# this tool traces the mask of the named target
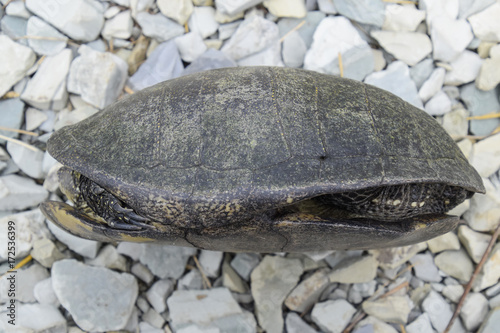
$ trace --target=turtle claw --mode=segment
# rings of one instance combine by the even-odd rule
[[[115,219],[111,219],[107,221],[107,222],[109,226],[115,229],[121,229],[123,230],[136,231],[144,229],[139,226]]]

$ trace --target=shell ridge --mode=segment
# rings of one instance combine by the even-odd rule
[[[381,156],[378,157],[381,168],[381,175],[380,179],[379,184],[383,184],[386,174],[385,170],[385,166],[383,157],[387,157],[387,152],[380,139],[378,129],[376,125],[375,118],[374,118],[370,104],[370,101],[368,95],[367,87],[366,85],[362,85],[364,94],[364,98],[366,107],[366,111],[369,113],[373,128],[375,133],[374,137],[375,137],[379,145],[382,152]]]
[[[288,138],[285,134],[283,123],[278,106],[277,99],[277,90],[275,86],[278,79],[278,75],[276,71],[274,71],[272,67],[269,67],[270,74],[271,78],[270,77],[271,95],[272,101],[274,112],[275,110],[276,121],[280,130],[281,137],[282,137],[285,143],[286,148],[290,157],[294,157],[292,151]]]

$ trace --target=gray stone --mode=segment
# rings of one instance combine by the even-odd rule
[[[214,278],[218,277],[221,265],[221,263],[224,253],[220,251],[201,250],[199,257],[199,262],[206,276]]]
[[[471,82],[475,80],[478,75],[481,68],[482,60],[478,54],[468,50],[464,50],[457,58],[450,62],[451,70],[446,72],[444,83],[447,85],[452,85],[457,86]]]
[[[49,238],[43,238],[38,240],[33,243],[33,248],[31,252],[31,256],[39,263],[43,266],[48,268],[52,267],[52,264],[56,261],[66,258],[66,256],[62,253],[59,250],[56,246]]]
[[[50,25],[36,16],[32,16],[28,19],[26,31],[27,36],[35,36],[40,38],[27,39],[29,46],[38,54],[51,56],[59,53],[66,47],[67,41],[67,37],[59,32]]]
[[[127,75],[128,67],[125,61],[113,54],[108,52],[98,52],[84,45],[79,48],[80,56],[74,59],[71,65],[68,80],[67,88],[69,92],[81,95],[83,100],[99,108],[103,108],[115,101],[123,89]],[[90,72],[88,68],[94,68]]]
[[[478,331],[478,333],[494,333],[497,331],[500,324],[500,307],[495,307],[497,308],[492,309]]]
[[[31,14],[29,12],[26,8],[23,0],[20,1],[18,0],[17,1],[13,1],[9,3],[5,9],[5,14],[25,18],[29,18]],[[5,6],[5,1],[4,4]]]
[[[202,37],[196,32],[191,32],[175,38],[175,42],[180,55],[182,59],[186,62],[191,62],[195,60],[207,50],[207,47],[203,41]]]
[[[306,16],[307,12],[304,0],[266,0],[262,4],[268,9],[270,13],[276,17],[285,17],[302,18]]]
[[[71,125],[89,117],[94,114],[99,110],[92,106],[87,106],[85,107],[80,107],[72,111],[65,109],[61,110],[58,114],[58,119],[53,126],[55,131],[56,131],[65,126]]]
[[[443,115],[441,125],[447,132],[450,136],[465,137],[468,133],[468,119],[469,114],[467,110],[460,106],[454,106],[451,112]],[[451,215],[462,216],[469,207],[470,201],[465,201],[453,209],[448,213]]]
[[[119,330],[125,327],[130,316],[138,293],[138,287],[136,279],[128,273],[117,273],[105,268],[88,266],[72,259],[57,261],[52,268],[52,282],[54,290],[63,307],[71,314],[78,326],[87,331],[96,331]]]
[[[131,37],[132,31],[133,23],[130,10],[126,10],[119,13],[106,21],[103,28],[101,33],[104,38],[108,40],[113,39],[111,38],[127,39]]]
[[[188,24],[190,31],[198,33],[202,38],[206,38],[212,35],[218,30],[219,24],[215,19],[215,8],[208,6],[204,6],[200,7],[195,7],[189,19]]]
[[[8,296],[7,292],[2,292],[0,295],[0,302],[5,303],[10,301],[10,299],[14,299],[20,302],[31,303],[36,301],[34,294],[34,288],[37,283],[48,278],[49,274],[46,269],[37,263],[35,263],[28,267],[18,270],[15,276],[15,280],[16,288],[14,296]],[[10,276],[9,274],[4,274],[0,280],[0,288],[4,291],[9,290],[11,282],[6,278]]]
[[[425,34],[414,32],[399,32],[375,30],[371,32],[371,36],[377,40],[384,50],[391,54],[396,58],[411,66],[415,65],[431,53],[432,49],[431,39]]]
[[[418,254],[409,260],[412,263],[415,274],[418,278],[424,281],[429,282],[437,282],[442,281],[437,268],[434,262],[433,257],[429,252],[422,254]]]
[[[496,296],[488,300],[489,304],[489,305],[491,309],[498,307],[500,307],[500,295],[496,295]]]
[[[439,67],[435,69],[429,77],[423,84],[419,90],[419,96],[423,102],[426,102],[439,91],[440,91],[442,87],[444,82],[445,72],[446,72],[444,68]]]
[[[285,320],[286,333],[316,333],[317,331],[307,324],[297,313],[293,312],[289,312],[286,317]]]
[[[358,304],[362,302],[364,298],[372,296],[375,292],[375,289],[377,285],[377,281],[373,280],[372,281],[364,283],[358,283],[352,284],[351,288],[349,290],[348,295],[348,299],[351,303],[352,304]]]
[[[399,332],[390,325],[379,319],[373,316],[369,316],[362,320],[356,325],[356,330],[352,333],[379,333],[377,332],[386,333],[395,333]]]
[[[406,327],[406,332],[409,333],[418,333],[427,332],[431,333],[434,332],[431,324],[429,315],[426,313],[424,313],[419,316],[412,322],[408,325]]]
[[[193,11],[193,7],[192,0],[158,0],[157,4],[162,14],[174,20],[182,25],[188,20]]]
[[[53,305],[57,307],[61,304],[60,303],[52,287],[52,280],[50,277],[36,283],[33,291],[36,301],[42,304]]]
[[[338,13],[351,19],[358,22],[373,25],[381,28],[384,22],[385,12],[385,8],[383,0],[377,0],[373,1],[367,0],[360,1],[352,0],[332,0]]]
[[[356,310],[354,307],[344,300],[332,300],[324,302],[317,303],[312,310],[311,315],[312,320],[318,325],[320,329],[326,332],[341,332],[349,323]]]
[[[165,322],[165,319],[157,312],[152,308],[150,308],[147,312],[142,315],[142,319],[150,324],[154,327],[158,328],[162,328]]]
[[[76,40],[85,41],[91,41],[97,38],[100,32],[104,22],[103,7],[98,1],[92,0],[73,0],[70,7],[58,2],[53,3],[49,8],[44,0],[26,0],[26,6],[29,10],[49,23],[71,38]]]
[[[224,261],[222,268],[222,282],[223,286],[227,288],[233,292],[240,293],[242,294],[247,292],[249,288],[247,283],[241,278],[227,261]]]
[[[40,332],[63,333],[67,332],[67,325],[66,320],[55,306],[46,304],[38,304],[21,304],[18,309],[15,332]],[[9,332],[12,327],[9,323],[5,327],[5,332]]]
[[[0,211],[11,210],[24,210],[30,207],[34,207],[48,198],[49,193],[41,186],[36,184],[32,179],[15,175],[0,176]]]
[[[122,271],[127,271],[127,262],[125,257],[118,253],[117,249],[111,244],[107,244],[100,250],[97,256],[93,259],[86,259],[85,263],[89,265],[101,267],[105,267],[110,269],[114,269]]]
[[[221,50],[231,58],[236,61],[261,51],[267,48],[278,40],[279,32],[278,28],[276,24],[259,16],[254,15],[245,19],[239,26],[233,35],[224,45]]]
[[[241,22],[242,21],[237,21],[233,22],[224,24],[220,24],[218,30],[218,39],[221,40],[225,40],[231,37],[234,33],[238,27]]]
[[[433,72],[434,68],[433,60],[429,58],[427,58],[410,68],[410,75],[412,79],[415,83],[417,89],[420,89],[422,85],[428,78],[431,74]]]
[[[476,85],[480,90],[488,91],[494,89],[500,82],[500,46],[496,45],[490,50],[491,57],[483,61],[479,74],[476,80]],[[492,50],[497,50],[494,54]]]
[[[160,278],[171,278],[178,279],[183,275],[187,261],[191,255],[196,254],[197,250],[193,248],[181,247],[164,245],[150,244],[142,244],[143,250],[140,257],[140,261],[150,269],[152,273]]]
[[[177,285],[177,290],[193,290],[202,289],[203,285],[203,281],[202,277],[200,273],[197,269],[193,269],[179,279]]]
[[[466,298],[461,311],[460,316],[464,325],[467,330],[472,332],[477,330],[481,324],[485,319],[487,315],[489,310],[488,305],[488,301],[484,295],[480,293],[470,293]]]
[[[378,265],[378,262],[373,255],[367,255],[367,256],[348,258],[342,261],[337,265],[333,269],[328,276],[330,282],[351,283],[362,283],[367,282],[375,278]]]
[[[287,67],[293,67],[297,68],[301,67],[303,63],[304,57],[307,51],[307,48],[304,41],[300,35],[297,31],[293,31],[288,35],[283,42],[282,53],[283,60]]]
[[[161,43],[165,41],[169,40],[175,37],[180,36],[184,33],[184,27],[181,25],[169,19],[160,13],[154,15],[147,12],[141,12],[136,15],[136,20],[141,27],[143,34],[147,36],[155,39]]]
[[[461,242],[467,251],[469,255],[476,264],[480,261],[491,239],[491,235],[486,234],[475,231],[468,227],[464,225],[459,227],[458,232],[458,236]]]
[[[33,178],[39,179],[44,178],[45,174],[44,175],[42,164],[43,162],[44,152],[36,148],[33,150],[14,142],[7,142],[7,150],[11,156],[16,165],[25,173],[29,176]]]
[[[224,13],[229,15],[233,15],[239,13],[260,3],[263,0],[215,0],[216,9]]]
[[[495,0],[460,0],[459,17],[460,18],[467,18],[472,15],[481,11],[495,2]]]
[[[370,250],[369,253],[375,256],[378,261],[381,268],[388,269],[393,269],[405,263],[416,254],[426,249],[425,243],[418,243],[416,244],[407,246],[391,248],[375,250]]]
[[[281,67],[284,66],[282,62],[281,55],[281,44],[277,40],[270,45],[270,46],[263,50],[259,52],[250,55],[244,58],[237,60],[238,66],[277,66]]]
[[[378,87],[388,91],[400,97],[404,100],[417,107],[422,109],[423,105],[418,95],[417,89],[415,84],[410,77],[410,72],[408,67],[403,61],[394,61],[388,66],[386,70],[372,73],[367,76],[364,82]]]
[[[24,108],[25,104],[18,98],[12,98],[10,99],[0,100],[0,126],[8,128],[20,129],[23,122],[23,116]],[[12,138],[17,138],[19,133],[8,131],[0,130],[0,134],[7,137]],[[4,139],[0,139],[0,144],[5,144],[6,141]]]
[[[48,120],[48,115],[45,113],[34,108],[29,107],[26,111],[25,114],[25,122],[26,130],[31,131],[35,130],[36,129],[43,123]]]
[[[491,181],[486,178],[482,178],[487,192],[483,196],[482,194],[474,196],[470,201],[470,209],[464,214],[464,218],[468,223],[472,229],[479,231],[486,232],[493,231],[498,224],[498,217],[500,213],[500,197]],[[488,214],[484,214],[484,212],[488,212]],[[493,151],[497,150],[495,147]]]
[[[158,313],[163,313],[166,309],[166,300],[168,296],[170,296],[174,289],[174,283],[169,279],[160,279],[151,286],[146,293],[146,297],[149,302]]]
[[[398,5],[396,4],[392,5],[390,4],[385,6],[385,15],[384,22],[382,28],[384,30],[406,32],[412,32],[416,30],[418,26],[425,18],[425,11],[419,10],[411,5]]]
[[[123,254],[129,257],[135,261],[138,261],[144,249],[140,243],[124,242],[120,242],[117,247],[117,249],[118,253]]]
[[[328,274],[329,269],[324,268],[316,271],[314,274],[305,279],[292,290],[285,300],[285,305],[291,310],[301,313],[310,308],[319,298],[330,282],[328,278]]]
[[[167,303],[170,313],[170,325],[174,331],[190,324],[196,324],[202,326],[208,325],[217,319],[234,315],[243,314],[242,310],[238,304],[233,298],[227,288],[214,288],[209,290],[177,290],[168,298]]]
[[[499,146],[498,145],[500,142],[500,135],[496,134],[488,137],[473,145],[474,147],[473,152],[470,158],[471,163],[476,169],[481,176],[485,178],[492,176],[497,171],[500,166]],[[484,231],[484,229],[474,229]]]
[[[69,233],[57,226],[51,222],[48,222],[47,225],[50,230],[55,237],[61,242],[68,246],[71,250],[85,257],[90,258],[95,258],[100,247],[100,243],[96,241],[84,239],[73,235]]]
[[[61,110],[67,105],[68,94],[66,88],[66,78],[70,68],[70,64],[73,58],[71,49],[63,49],[60,53],[46,57],[38,69],[36,73],[28,83],[21,97],[25,101],[36,108],[43,109]]]
[[[154,274],[144,265],[140,263],[137,263],[133,264],[130,270],[130,272],[140,279],[148,285],[154,280]]]
[[[14,42],[8,37],[4,35],[0,35],[0,76],[3,78],[0,81],[0,96],[3,96],[6,92],[10,90],[12,86],[18,82],[26,75],[28,71],[33,65],[36,59],[35,53],[30,48]]]
[[[320,11],[326,14],[337,14],[337,11],[334,4],[333,0],[318,0],[317,3],[317,5]]]
[[[422,308],[428,315],[430,319],[432,326],[439,332],[443,332],[452,316],[452,311],[450,305],[445,301],[443,297],[436,292],[432,290],[424,300],[422,304]],[[460,321],[455,321],[450,332],[460,332],[464,330],[461,326]]]
[[[500,15],[500,3],[496,2],[490,6],[486,8],[480,12],[473,15],[468,18],[468,22],[469,21],[475,36],[483,41],[500,42],[500,23],[498,19]]]
[[[251,273],[251,290],[255,303],[257,318],[260,326],[269,333],[279,333],[283,331],[282,304],[288,294],[297,283],[304,270],[299,259],[289,259],[267,255]]]
[[[488,91],[478,90],[474,83],[470,83],[461,87],[460,94],[461,92],[461,98],[466,105],[472,116],[478,116],[490,113],[497,112],[500,108],[500,103],[498,99],[498,88]],[[479,136],[488,135],[497,127],[500,126],[500,119],[489,119],[488,121],[478,120],[470,120],[470,131],[474,134]]]
[[[20,37],[26,36],[27,24],[27,19],[19,17],[9,16],[11,15],[5,15],[0,21],[0,27],[3,33],[12,39],[22,38]],[[24,39],[19,39],[17,43],[28,46],[28,41]]]
[[[307,13],[306,17],[302,19],[290,18],[284,18],[279,20],[278,23],[280,38],[284,36],[292,30],[296,28],[300,23],[302,25],[296,31],[304,41],[306,48],[310,47],[313,41],[313,36],[315,31],[317,27],[320,23],[326,16],[325,14],[319,11],[312,11]],[[306,21],[303,23],[301,22]]]
[[[427,246],[428,244],[429,250],[433,253],[438,253],[447,250],[460,250],[460,244],[459,240],[457,236],[454,232],[449,232],[445,234],[432,239],[427,241]]]
[[[244,280],[248,281],[251,273],[255,267],[259,264],[261,258],[258,254],[254,253],[237,253],[230,263],[232,267]]]
[[[0,225],[8,226],[10,220],[15,225],[16,231],[16,258],[20,260],[29,254],[35,241],[39,239],[51,237],[50,232],[47,228],[44,222],[45,218],[39,209],[35,209],[15,214],[3,214],[0,218]],[[7,244],[8,240],[8,227],[0,228],[0,242],[3,244]],[[8,249],[5,245],[2,249],[0,246],[0,261],[3,262],[7,261],[8,257]],[[1,199],[0,202],[4,202]]]
[[[442,252],[436,256],[434,260],[439,269],[445,273],[463,282],[469,281],[473,271],[473,265],[469,257],[463,249],[458,251],[446,251]]]
[[[464,290],[463,286],[461,285],[448,285],[443,287],[442,294],[444,296],[451,301],[455,303],[457,303],[463,294]]]
[[[435,116],[441,116],[448,113],[452,110],[452,102],[446,93],[442,90],[440,90],[431,98],[426,103],[424,108],[426,112],[430,115]]]
[[[494,247],[484,265],[482,271],[478,275],[477,279],[474,281],[473,288],[474,291],[479,291],[489,287],[499,282],[500,276],[500,265],[497,263],[500,262],[500,245],[498,242]]]
[[[457,20],[447,17],[442,17],[432,22],[430,33],[433,44],[433,57],[435,60],[448,61],[453,61],[461,54],[472,40],[473,36],[469,23],[465,20]]]
[[[304,68],[324,73],[340,75],[338,56],[339,52],[342,57],[344,77],[360,80],[373,71],[374,65],[373,53],[367,43],[361,37],[350,21],[343,17],[338,16],[336,17],[327,17],[322,20],[315,31],[312,44],[305,57],[304,62]]]
[[[172,40],[160,44],[149,56],[146,61],[139,68],[129,80],[128,84],[135,92],[145,88],[160,82],[177,77],[183,70],[183,65],[175,42]]]
[[[388,296],[372,301],[366,301],[362,303],[362,307],[365,312],[369,315],[371,315],[385,322],[400,324],[406,324],[408,320],[408,317],[413,306],[411,301],[408,296]]]
[[[163,333],[166,332],[162,329],[156,328],[146,322],[142,322],[140,323],[139,324],[139,331],[142,333]]]

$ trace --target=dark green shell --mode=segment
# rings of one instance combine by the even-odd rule
[[[85,175],[131,206],[142,215],[165,224],[185,228],[228,226],[259,215],[263,211],[322,194],[387,185],[410,183],[440,183],[463,187],[472,192],[484,191],[481,179],[453,141],[434,119],[421,110],[378,88],[352,80],[299,69],[271,67],[241,67],[214,70],[195,74],[160,83],[123,99],[78,124],[61,129],[52,136],[48,144],[49,153],[61,163]]]

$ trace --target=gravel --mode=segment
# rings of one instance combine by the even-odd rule
[[[16,224],[17,263],[30,254],[33,259],[17,271],[17,296],[7,297],[8,274],[0,278],[0,331],[11,330],[7,307],[11,299],[17,300],[16,329],[33,332],[102,331],[181,332],[339,332],[349,325],[358,309],[369,315],[355,326],[355,332],[415,332],[443,332],[468,281],[500,219],[500,134],[493,135],[500,119],[467,119],[500,111],[500,2],[492,0],[462,1],[420,0],[417,6],[374,0],[155,0],[72,0],[70,6],[60,1],[25,0],[0,1],[0,50],[0,126],[36,132],[38,137],[0,130],[0,134],[32,144],[33,150],[0,138],[0,225]],[[264,65],[299,67],[339,76],[340,54],[345,76],[386,89],[434,116],[455,139],[484,179],[487,194],[477,195],[454,211],[466,221],[459,229],[431,241],[406,247],[367,251],[341,251],[307,254],[278,254],[226,253],[160,245],[123,243],[105,244],[72,236],[44,219],[37,206],[46,199],[63,200],[54,179],[58,165],[46,152],[46,140],[52,131],[85,118],[127,94],[165,80],[208,69],[233,66]],[[451,332],[493,332],[500,326],[500,243],[496,244],[475,283]],[[8,271],[6,246],[0,247],[0,274]],[[7,244],[8,229],[0,228],[0,244]],[[391,290],[389,297],[378,297]]]

